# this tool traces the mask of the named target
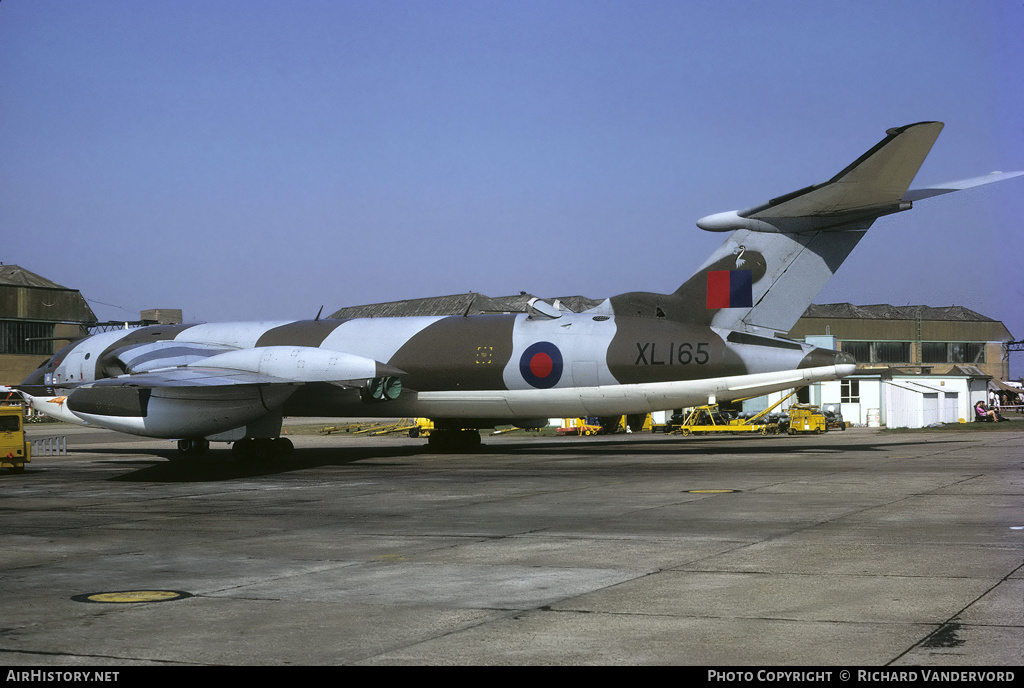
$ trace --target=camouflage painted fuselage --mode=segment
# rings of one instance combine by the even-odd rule
[[[798,343],[670,320],[664,317],[615,316],[608,301],[604,306],[582,314],[563,312],[556,317],[518,314],[156,326],[96,335],[65,348],[27,379],[21,388],[47,402],[40,407],[53,412],[52,398],[67,397],[61,410],[87,422],[141,434],[175,437],[221,432],[264,414],[335,416],[423,416],[448,420],[467,428],[550,416],[634,413],[665,409],[705,401],[710,395],[723,399],[752,395],[759,388],[779,388],[778,372],[783,372],[788,386],[797,380],[835,378],[846,361],[833,352]],[[298,369],[310,370],[310,380],[234,379],[230,385],[212,384],[196,395],[193,387],[149,385],[151,376],[202,369],[218,355],[252,349],[289,353]],[[216,416],[226,404],[234,410],[217,423],[181,424],[165,416],[173,412],[180,418],[182,409],[162,408],[156,401],[185,397],[207,417]],[[403,392],[395,399],[373,404],[360,392],[365,380],[384,374],[400,375]],[[376,366],[341,380],[322,373],[332,352],[373,362]]]

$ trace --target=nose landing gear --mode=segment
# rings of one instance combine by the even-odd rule
[[[203,455],[209,450],[210,442],[204,438],[187,438],[178,440],[177,445],[178,451],[185,455],[192,456]]]

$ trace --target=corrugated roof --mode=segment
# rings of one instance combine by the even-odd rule
[[[0,265],[0,285],[55,289],[67,289],[67,288],[17,265]]]
[[[961,375],[969,377],[984,378],[992,377],[976,366],[970,365],[955,365],[945,374],[950,375]]]
[[[0,265],[0,318],[7,320],[22,320],[51,322],[96,323],[96,317],[86,301],[78,290],[70,289],[16,265]]]
[[[802,317],[807,318],[910,320],[957,321],[996,322],[992,319],[961,306],[935,307],[920,305],[898,307],[887,304],[880,304],[859,306],[848,303],[838,303],[836,304],[813,304],[808,307]]]
[[[454,315],[509,312],[515,313],[526,312],[526,303],[534,295],[525,293],[510,296],[492,297],[473,292],[468,293],[386,302],[341,308],[328,317],[334,319],[368,317],[388,317],[438,315]],[[848,303],[813,304],[808,307],[802,317],[807,318],[848,319],[869,319],[951,321],[998,322],[962,306],[935,307],[920,305],[899,307],[887,304],[859,305]],[[577,295],[556,297],[561,303],[563,309],[573,312],[582,312],[601,304],[599,300]],[[553,298],[544,300],[554,302]]]

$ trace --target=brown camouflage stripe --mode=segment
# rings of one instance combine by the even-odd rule
[[[402,382],[407,388],[422,391],[447,389],[468,390],[504,389],[503,372],[512,352],[512,332],[516,315],[480,315],[469,317],[447,317],[425,328],[400,347],[388,363],[407,372]]]

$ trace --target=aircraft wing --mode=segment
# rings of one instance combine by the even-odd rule
[[[127,372],[83,384],[54,385],[68,391],[56,410],[44,407],[49,400],[43,396],[32,401],[34,408],[70,420],[76,420],[130,433],[159,437],[206,437],[261,422],[260,418],[275,417],[279,427],[281,406],[305,383],[328,383],[358,390],[367,401],[391,401],[400,395],[404,371],[372,359],[340,351],[304,346],[273,346],[231,349],[221,346],[167,340],[123,347],[101,364]]]
[[[191,366],[162,371],[131,374],[70,386],[73,389],[111,387],[123,387],[155,389],[160,388],[194,388],[225,387],[237,385],[297,385],[302,383],[296,381],[250,372],[198,366]]]
[[[144,353],[133,355],[122,352],[118,358],[123,362],[138,361],[139,365],[126,374],[97,381],[88,386],[110,386],[150,388],[169,387],[218,387],[238,385],[263,385],[326,382],[341,383],[404,375],[404,371],[372,359],[343,352],[300,346],[276,346],[231,350],[207,348],[206,355],[201,355],[202,349],[193,345],[184,348],[179,342],[168,341],[146,345]],[[170,360],[183,360],[187,348],[190,363],[170,366],[155,366],[155,362],[166,363]],[[164,356],[159,356],[162,347]]]

